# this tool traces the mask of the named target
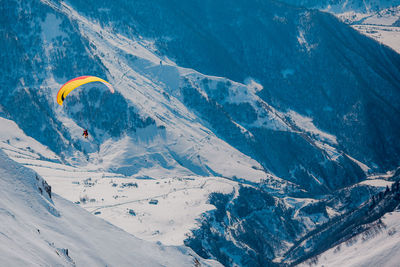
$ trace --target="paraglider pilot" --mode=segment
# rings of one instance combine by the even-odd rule
[[[86,128],[83,132],[83,136],[86,138],[88,138],[88,131]]]

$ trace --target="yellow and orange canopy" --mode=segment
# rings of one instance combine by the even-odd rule
[[[74,90],[76,88],[82,85],[93,82],[101,82],[107,86],[111,92],[112,93],[114,93],[114,90],[110,83],[100,78],[93,76],[82,76],[73,79],[64,84],[60,89],[57,95],[57,102],[59,105],[63,105],[64,100],[68,94]]]

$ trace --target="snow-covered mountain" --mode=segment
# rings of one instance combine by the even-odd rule
[[[400,54],[400,1],[395,0],[383,1],[378,0],[364,1],[354,0],[356,1],[322,1],[284,0],[282,1],[297,6],[301,6],[309,8],[315,8],[327,12],[332,13],[346,23],[352,25],[353,28],[385,45],[390,47]]]
[[[219,266],[218,262],[204,261],[188,248],[180,247],[170,247],[144,241],[131,236],[122,230],[90,214],[81,208],[51,192],[50,186],[35,172],[9,159],[4,152],[0,150],[0,214],[1,218],[0,235],[0,259],[3,266],[123,266],[141,265],[150,266],[189,266],[197,263],[206,266]]]
[[[352,230],[373,219],[363,213],[374,197],[399,178],[396,170],[400,164],[400,105],[400,54],[360,34],[330,14],[271,1],[134,1],[97,1],[88,6],[86,1],[72,0],[67,2],[33,0],[29,1],[12,1],[0,7],[1,47],[6,53],[1,54],[1,112],[0,147],[13,159],[39,173],[52,187],[54,192],[142,239],[170,245],[188,245],[202,257],[216,259],[224,265],[260,266],[297,263],[329,248],[344,237],[335,224],[343,216]],[[86,85],[68,96],[63,107],[57,105],[55,97],[62,84],[71,78],[88,74],[106,78],[117,91],[112,95],[99,84]],[[89,129],[89,141],[81,137],[83,128]],[[398,202],[383,207],[380,216]],[[320,246],[327,234],[331,239],[325,246]]]
[[[292,5],[310,8],[326,9],[335,13],[341,13],[354,11],[355,12],[363,13],[376,12],[388,8],[400,5],[400,1],[396,0],[317,0],[281,0],[281,1]]]
[[[379,42],[388,46],[400,53],[400,5],[384,9],[377,11],[366,13],[346,12],[338,15],[339,18],[348,23],[355,29],[364,34],[371,37]]]
[[[397,206],[394,211],[387,213],[377,220],[368,222],[347,232],[339,242],[335,246],[323,253],[315,256],[298,266],[391,266],[395,266],[398,264],[399,240],[399,207]],[[370,204],[368,208],[372,215],[379,206],[389,201],[393,201],[393,198],[399,198],[399,183],[397,182],[392,188],[387,190],[379,196],[373,200],[375,202]],[[381,203],[377,205],[375,201],[380,198]],[[374,217],[380,217],[380,215]]]

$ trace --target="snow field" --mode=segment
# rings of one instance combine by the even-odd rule
[[[387,214],[382,218],[383,224],[366,231],[332,248],[318,256],[318,258],[314,263],[308,262],[300,264],[299,266],[323,266],[327,267],[334,266],[346,266],[350,267],[361,266],[369,267],[376,266],[391,266],[398,266],[400,252],[400,213],[398,210]]]

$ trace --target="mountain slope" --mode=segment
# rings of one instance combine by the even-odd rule
[[[216,259],[227,265],[251,265],[284,264],[285,254],[294,250],[290,262],[306,258],[315,251],[306,251],[298,241],[360,207],[392,181],[388,180],[399,165],[399,67],[400,58],[398,54],[361,35],[331,15],[270,1],[193,1],[189,2],[169,1],[98,1],[89,6],[83,1],[60,2],[44,0],[11,3],[0,7],[5,16],[0,22],[4,27],[0,44],[7,52],[2,55],[1,99],[2,116],[15,121],[25,134],[38,140],[55,153],[46,158],[30,151],[38,148],[22,143],[9,132],[2,145],[10,156],[36,170],[51,183],[59,194],[132,233],[152,241],[161,240],[167,244],[182,244],[191,228],[193,233],[185,242],[202,256]],[[85,74],[97,75],[109,80],[117,91],[112,96],[98,84],[88,85],[71,93],[62,108],[55,103],[56,90],[70,78]],[[81,138],[83,128],[89,128],[90,139]],[[315,237],[310,239],[314,246],[322,241]],[[15,134],[28,140],[18,129]],[[195,222],[204,211],[202,220]]]
[[[400,1],[347,1],[323,1],[284,0],[281,1],[293,5],[322,10],[322,11],[331,13],[338,17],[339,19],[348,24],[361,33],[374,39],[381,43],[390,47],[399,53],[400,53],[400,30],[398,26],[399,16]]]
[[[400,240],[399,235],[399,212],[398,209],[386,214],[380,219],[370,224],[366,225],[360,233],[335,246],[323,253],[314,257],[299,265],[300,266],[337,266],[341,265],[352,266],[394,266],[398,263],[399,257],[399,244]]]
[[[179,65],[193,68],[203,73],[226,77],[232,80],[241,82],[250,77],[256,79],[264,88],[256,94],[270,105],[282,111],[293,110],[303,116],[311,117],[316,127],[335,136],[339,145],[345,153],[375,169],[395,169],[398,165],[398,154],[399,148],[397,144],[399,124],[395,118],[399,113],[399,69],[400,55],[361,35],[332,16],[322,12],[294,7],[272,1],[257,2],[239,1],[229,4],[222,1],[197,1],[188,3],[158,1],[155,5],[138,2],[125,5],[121,4],[109,5],[99,1],[95,6],[84,8],[79,0],[71,1],[80,11],[94,18],[103,20],[119,31],[125,33],[137,32],[153,40],[158,50],[176,61]],[[108,10],[97,14],[95,10],[107,6]],[[127,18],[127,23],[121,23],[117,17]],[[388,123],[377,127],[373,126],[379,121]],[[161,14],[153,18],[146,17],[146,14]],[[363,138],[352,138],[355,133]],[[231,111],[227,110],[228,114],[233,116]],[[125,12],[131,9],[133,13]]]
[[[335,13],[342,13],[348,11],[352,11],[362,13],[366,13],[379,11],[383,9],[392,7],[400,4],[400,1],[396,0],[366,0],[362,1],[356,0],[324,0],[320,1],[308,0],[282,0],[282,2],[288,3],[292,5],[313,8],[325,9]]]
[[[353,28],[366,35],[380,42],[381,43],[390,47],[399,53],[400,53],[400,45],[399,47],[400,33],[399,21],[400,15],[400,5],[397,5],[397,7],[393,7],[365,14],[360,14],[352,12],[342,14],[338,14],[338,17],[347,23],[351,24]]]
[[[44,180],[32,171],[9,159],[4,153],[0,150],[0,188],[1,194],[0,215],[2,223],[0,227],[0,260],[7,266],[17,266],[25,264],[31,266],[48,266],[61,265],[65,266],[96,265],[107,265],[128,266],[143,264],[147,266],[167,266],[190,265],[197,261],[207,265],[217,265],[215,263],[203,261],[187,248],[166,247],[161,245],[149,243],[136,238],[100,219],[96,218],[77,206],[51,193],[50,188]]]

